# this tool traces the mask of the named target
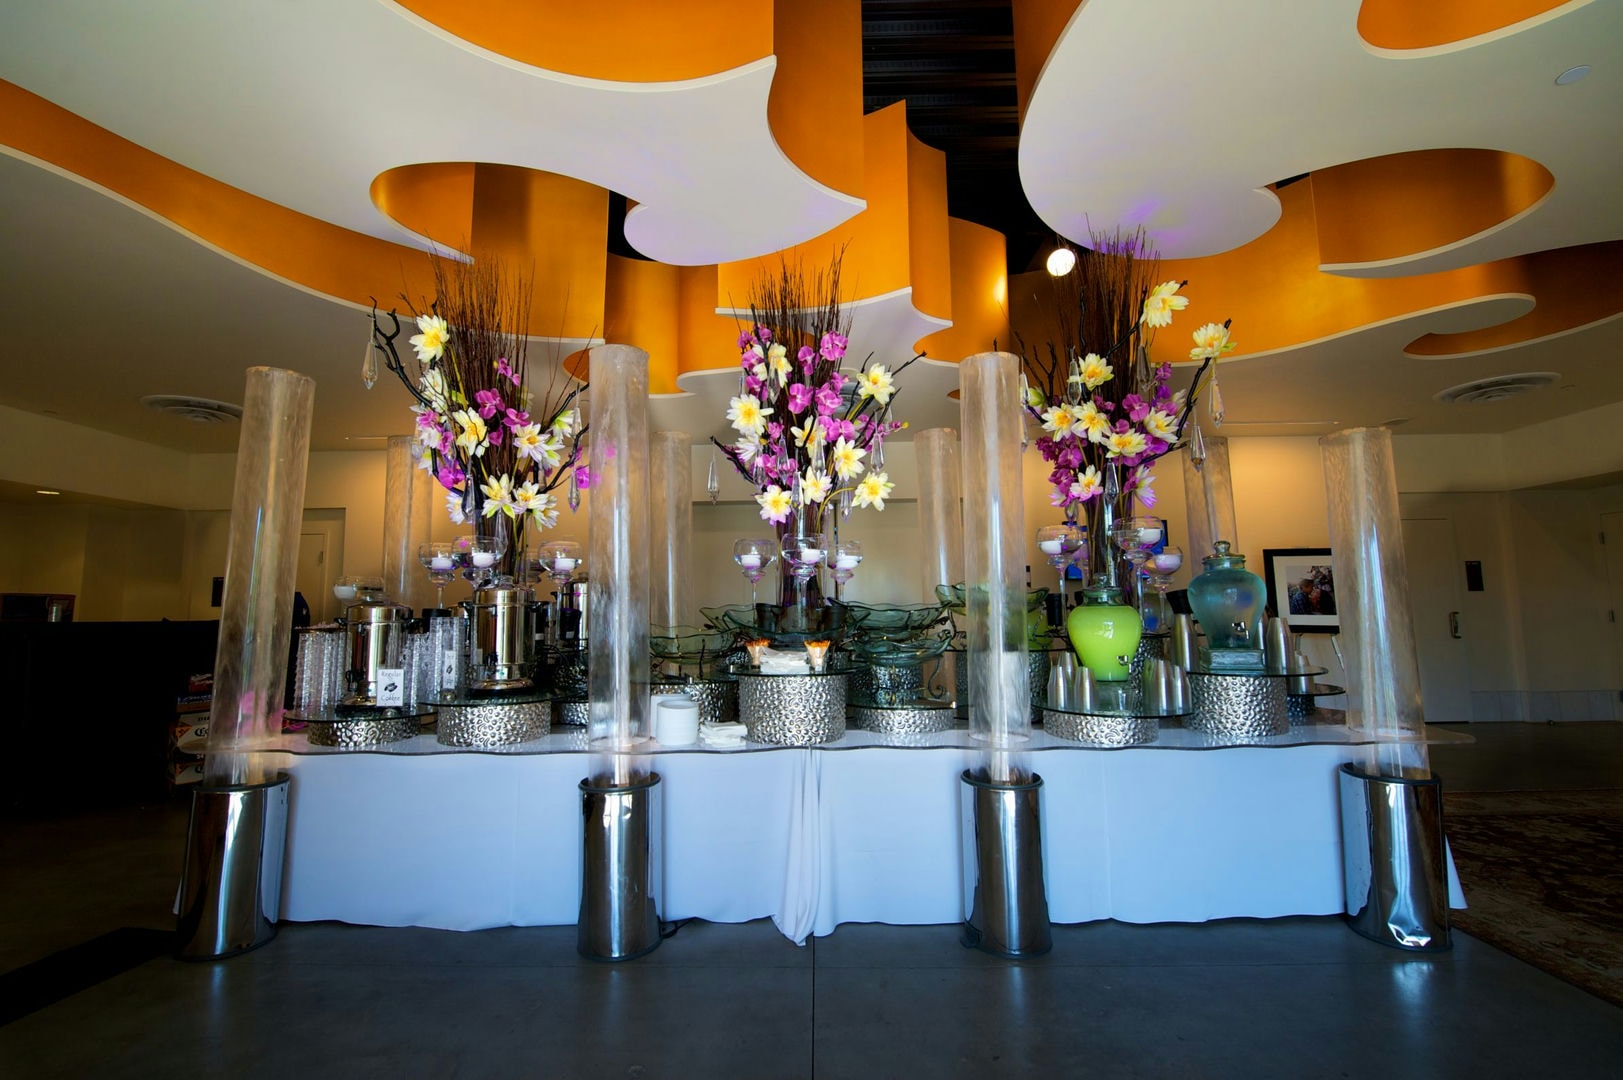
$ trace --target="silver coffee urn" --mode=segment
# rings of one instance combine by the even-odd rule
[[[403,699],[390,693],[384,679],[403,679],[406,636],[411,613],[410,608],[377,596],[352,605],[345,611],[349,658],[347,674],[348,694],[340,704],[340,710],[347,711],[392,707],[379,704],[389,699],[394,707],[403,704]]]
[[[468,684],[474,690],[492,692],[525,689],[533,685],[529,673],[534,658],[535,610],[533,592],[528,586],[507,582],[495,582],[478,589],[473,599],[467,602],[472,622],[472,638],[470,646]]]

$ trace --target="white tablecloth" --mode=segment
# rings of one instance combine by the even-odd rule
[[[746,753],[661,753],[652,760],[663,781],[665,875],[662,917],[734,922],[770,916],[791,940],[829,934],[841,923],[949,924],[963,919],[960,774],[974,759],[968,749],[865,746],[853,749],[777,749]],[[1058,924],[1110,918],[1135,923],[1340,913],[1343,903],[1336,768],[1361,754],[1355,746],[1331,744],[1213,750],[1049,750],[1030,757],[1042,779],[1044,857],[1051,919]],[[581,829],[578,787],[590,760],[580,753],[327,754],[279,754],[293,778],[282,911],[286,919],[469,930],[502,925],[566,925],[578,920]]]

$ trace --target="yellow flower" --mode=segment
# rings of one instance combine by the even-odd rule
[[[763,408],[758,398],[753,395],[742,395],[730,399],[730,403],[727,418],[732,422],[732,426],[741,433],[759,435],[766,423],[766,417],[771,415],[774,410],[767,408]]]
[[[810,416],[803,425],[790,428],[796,447],[806,447],[810,453],[815,453],[821,449],[825,441],[826,434],[820,420],[814,416]]]
[[[1062,404],[1046,408],[1042,414],[1042,425],[1044,430],[1053,434],[1056,440],[1063,440],[1073,435],[1073,425],[1076,419],[1068,406]]]
[[[417,322],[420,333],[411,337],[409,341],[416,351],[419,361],[427,362],[440,359],[449,341],[449,329],[444,319],[436,315],[418,315]]]
[[[861,459],[866,456],[866,451],[858,448],[842,436],[835,443],[831,457],[831,463],[837,476],[842,480],[847,480],[863,472],[865,468],[861,463]]]
[[[741,462],[747,464],[759,453],[762,447],[759,433],[741,435],[735,443],[734,448],[738,455]]]
[[[462,429],[456,440],[456,445],[461,446],[473,456],[482,456],[487,444],[488,435],[484,419],[474,410],[460,410],[452,414],[452,418]]]
[[[755,497],[760,507],[760,517],[770,522],[780,523],[786,520],[793,507],[793,501],[791,495],[776,485],[772,485]]]
[[[1026,406],[1033,409],[1043,409],[1046,403],[1042,392],[1028,384],[1023,384],[1023,394]]]
[[[1093,353],[1089,353],[1084,357],[1081,367],[1081,373],[1085,386],[1090,390],[1094,389],[1111,379],[1113,375],[1113,368],[1100,355]]]
[[[1073,498],[1079,501],[1088,500],[1103,491],[1103,483],[1101,475],[1095,466],[1089,465],[1078,477],[1076,481],[1071,485],[1070,494]]]
[[[486,497],[483,509],[483,516],[490,517],[499,511],[504,512],[510,518],[515,516],[511,477],[505,474],[485,480],[480,489]]]
[[[530,480],[519,486],[512,492],[511,503],[517,515],[531,514],[542,529],[555,527],[558,519],[556,498],[549,493],[540,492],[537,481]]]
[[[783,345],[774,343],[767,349],[767,360],[773,373],[780,382],[786,382],[792,370],[792,365],[787,356],[787,350]]]
[[[863,398],[872,397],[882,406],[886,405],[894,392],[893,378],[882,364],[872,364],[858,376],[858,395]]]
[[[1224,324],[1208,323],[1193,332],[1194,347],[1190,352],[1190,359],[1194,361],[1213,359],[1234,348],[1235,344],[1229,340],[1229,328]]]
[[[431,368],[423,370],[421,381],[421,387],[430,404],[438,411],[445,411],[447,389],[443,374],[438,368]]]
[[[1188,307],[1188,298],[1177,294],[1183,283],[1179,281],[1169,281],[1155,287],[1151,291],[1145,301],[1142,318],[1143,324],[1153,328],[1164,327],[1170,324],[1173,312],[1183,310]]]
[[[1090,442],[1099,443],[1110,433],[1111,427],[1109,420],[1092,402],[1086,402],[1076,408],[1075,425],[1082,428]]]
[[[884,501],[891,493],[895,485],[888,481],[888,475],[883,471],[868,474],[857,486],[853,498],[854,504],[859,507],[871,506],[880,512],[884,509]]]
[[[567,409],[559,413],[552,422],[551,427],[561,437],[566,438],[572,436],[578,422],[578,412],[574,409]]]
[[[1176,420],[1174,416],[1160,409],[1152,409],[1145,417],[1142,423],[1146,434],[1155,438],[1169,442],[1173,441],[1176,435]]]
[[[1137,455],[1143,453],[1148,443],[1143,433],[1135,430],[1111,432],[1103,443],[1110,457]]]
[[[561,439],[554,428],[543,434],[538,424],[527,424],[513,431],[513,445],[521,459],[528,459],[553,469],[561,463]]]
[[[825,474],[821,474],[808,470],[801,479],[801,498],[803,504],[815,504],[823,502],[829,494],[832,484],[831,478]]]

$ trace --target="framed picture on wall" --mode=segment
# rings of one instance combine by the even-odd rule
[[[1292,631],[1298,633],[1337,633],[1339,624],[1331,550],[1327,548],[1291,548],[1287,549],[1263,549],[1268,611],[1284,617]]]

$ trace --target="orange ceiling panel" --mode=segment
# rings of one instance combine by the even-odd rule
[[[1012,0],[1018,112],[1023,118],[1032,93],[1049,56],[1075,13],[1080,7],[1083,0]]]
[[[275,276],[320,293],[364,305],[374,296],[386,304],[396,294],[425,295],[433,292],[433,277],[426,253],[361,234],[297,212],[198,173],[127,140],[13,84],[0,80],[0,142],[23,154],[137,204],[185,232]]]
[[[1009,313],[1009,286],[1005,237],[999,232],[965,220],[950,217],[947,222],[949,232],[951,264],[950,270],[953,323],[951,327],[926,336],[914,345],[916,351],[926,353],[931,359],[956,362],[967,356],[997,348],[1011,349]]]
[[[1566,333],[1618,316],[1623,310],[1623,241],[1612,241],[1530,254],[1513,260],[1524,268],[1529,289],[1536,299],[1534,310],[1496,326],[1455,334],[1426,334],[1410,344],[1404,352],[1413,356],[1439,356],[1466,355],[1516,346]]]
[[[1311,176],[1320,263],[1327,269],[1400,262],[1458,244],[1491,231],[1537,205],[1554,187],[1554,176],[1535,160],[1496,149],[1448,149],[1417,150],[1316,170]]]
[[[1565,6],[1579,6],[1569,0],[1405,0],[1363,0],[1357,20],[1358,34],[1370,45],[1380,49],[1405,50],[1431,48],[1477,37],[1520,23]]]

